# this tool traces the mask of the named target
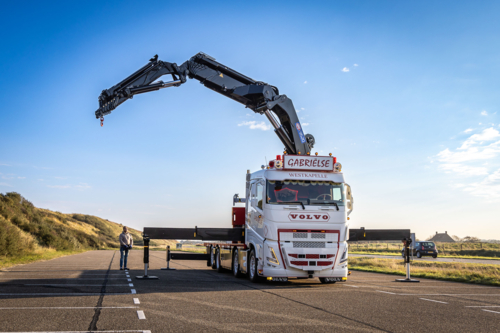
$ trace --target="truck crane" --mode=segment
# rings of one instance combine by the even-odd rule
[[[135,95],[181,85],[189,78],[198,80],[205,86],[244,105],[254,111],[267,117],[284,146],[284,152],[255,172],[246,174],[246,191],[244,199],[234,194],[230,228],[143,228],[145,275],[137,278],[156,278],[147,275],[150,239],[176,239],[210,241],[206,244],[206,254],[167,253],[167,259],[194,260],[207,260],[207,265],[219,271],[230,268],[236,278],[246,274],[253,283],[264,279],[283,282],[291,278],[318,278],[323,284],[347,281],[348,240],[407,240],[410,236],[410,230],[381,230],[349,229],[350,214],[353,210],[353,198],[351,188],[345,181],[341,165],[334,156],[319,156],[310,152],[316,141],[311,134],[304,134],[292,101],[285,95],[280,95],[277,87],[250,78],[218,62],[213,58],[201,52],[179,66],[174,63],[160,61],[156,55],[144,66],[113,87],[102,91],[99,97],[99,107],[94,116],[102,120],[121,104]],[[164,75],[171,75],[172,80],[167,82],[157,80]]]
[[[151,58],[147,64],[111,88],[102,91],[98,99],[99,107],[95,114],[97,119],[101,118],[101,127],[105,116],[109,114],[121,104],[127,100],[132,99],[135,95],[158,90],[169,87],[177,87],[185,83],[188,78],[195,79],[201,82],[204,86],[241,103],[256,113],[266,116],[274,128],[275,132],[283,144],[286,151],[291,154],[298,154],[307,155],[314,146],[315,140],[311,134],[304,135],[301,125],[291,99],[284,95],[280,95],[278,88],[261,81],[256,81],[216,61],[213,57],[200,52],[179,66],[175,63],[171,63],[158,60],[158,54]],[[172,80],[168,82],[156,81],[164,75],[171,75]]]

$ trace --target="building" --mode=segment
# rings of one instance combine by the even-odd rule
[[[436,230],[436,234],[428,241],[439,242],[455,242],[451,236],[447,234],[447,231],[444,232],[446,233],[438,233]]]

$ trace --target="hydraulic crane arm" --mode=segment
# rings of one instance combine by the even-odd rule
[[[116,85],[102,92],[99,98],[99,109],[95,112],[96,118],[100,118],[109,113],[126,100],[138,94],[173,86],[179,86],[186,82],[186,77],[198,80],[208,88],[239,102],[257,113],[266,115],[273,126],[276,133],[284,145],[287,152],[291,154],[305,154],[309,153],[314,144],[314,138],[311,134],[304,135],[301,125],[292,102],[286,95],[280,95],[277,88],[266,83],[254,80],[239,73],[218,62],[213,58],[201,52],[179,66],[174,63],[159,61],[157,57],[150,59],[149,63]],[[168,74],[172,76],[172,82],[155,81],[160,77]],[[277,116],[279,122],[275,119],[273,113]]]

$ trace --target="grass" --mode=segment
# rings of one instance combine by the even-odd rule
[[[95,216],[79,214],[65,214],[35,207],[34,205],[19,194],[14,192],[0,194],[0,267],[5,268],[13,265],[51,259],[61,256],[90,250],[103,249],[115,249],[119,248],[118,238],[123,228],[122,224],[106,220]],[[128,228],[134,240],[134,247],[143,247],[142,233],[136,229]],[[167,244],[175,247],[176,240],[152,240],[149,245],[165,248]]]
[[[500,265],[478,264],[469,263],[443,262],[414,261],[411,265],[411,276],[416,277],[427,278],[450,281],[462,282],[487,285],[500,286]],[[349,257],[349,269],[354,270],[402,275],[406,275],[405,267],[402,261],[403,260],[360,257]]]
[[[21,256],[14,256],[8,257],[6,256],[0,257],[0,269],[3,269],[17,265],[33,263],[33,262],[49,260],[64,256],[69,255],[85,252],[85,250],[67,251],[58,251],[54,249],[42,249],[42,250]]]
[[[500,243],[468,243],[464,242],[448,243],[444,243],[436,242],[439,257],[473,259],[500,259]],[[384,255],[401,255],[402,244],[399,242],[388,243],[376,242],[361,242],[359,243],[351,243],[349,247],[350,253],[357,254]]]

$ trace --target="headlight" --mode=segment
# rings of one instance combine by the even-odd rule
[[[266,258],[268,262],[272,263],[276,265],[279,265],[279,262],[277,257],[273,248],[269,247],[272,257],[273,258],[268,257]]]

